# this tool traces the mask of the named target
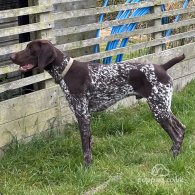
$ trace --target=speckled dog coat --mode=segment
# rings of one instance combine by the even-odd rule
[[[174,156],[179,153],[184,135],[184,127],[171,112],[171,101],[173,89],[173,85],[171,77],[165,72],[171,67],[185,58],[184,55],[179,56],[160,66],[151,63],[145,64],[140,63],[124,62],[116,64],[106,65],[88,62],[85,63],[74,60],[66,74],[61,79],[61,76],[71,58],[61,52],[48,41],[32,41],[25,50],[16,53],[11,57],[13,62],[20,65],[22,70],[29,69],[29,66],[33,68],[37,66],[48,71],[59,85],[64,93],[67,100],[78,121],[81,137],[84,156],[84,162],[87,167],[90,163],[92,158],[91,153],[90,116],[91,112],[100,111],[104,110],[118,101],[128,96],[135,95],[140,98],[146,98],[154,117],[157,121],[168,134],[173,142],[172,150]]]

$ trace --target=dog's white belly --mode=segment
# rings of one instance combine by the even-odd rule
[[[105,88],[103,89],[99,89],[101,88],[91,90],[88,94],[89,106],[90,111],[94,112],[95,111],[100,111],[105,109],[109,107],[118,101],[124,98],[132,95],[136,95],[131,85],[127,84],[124,85],[119,87],[120,86],[114,86],[116,87],[110,86],[109,85]]]

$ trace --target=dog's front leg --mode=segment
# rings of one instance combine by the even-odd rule
[[[80,133],[82,144],[84,159],[84,163],[85,167],[88,167],[90,164],[92,160],[91,147],[91,141],[90,124],[90,119],[87,115],[87,117],[81,117],[79,116],[77,117],[79,125]]]
[[[88,108],[88,101],[86,97],[79,98],[75,97],[73,101],[74,101],[72,105],[74,109],[75,115],[78,121],[80,132],[81,139],[84,158],[84,163],[85,167],[88,167],[90,164],[92,160],[91,147],[91,141],[90,124],[90,114]]]

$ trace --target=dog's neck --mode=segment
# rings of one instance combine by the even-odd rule
[[[57,56],[56,58],[46,69],[49,73],[55,80],[58,83],[64,78],[66,74],[69,70],[70,69],[72,64],[73,64],[73,59],[66,55],[61,52],[57,52]]]

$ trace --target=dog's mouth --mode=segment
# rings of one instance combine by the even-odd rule
[[[22,72],[26,72],[31,70],[36,66],[32,64],[26,64],[22,66],[20,66],[19,70]]]

